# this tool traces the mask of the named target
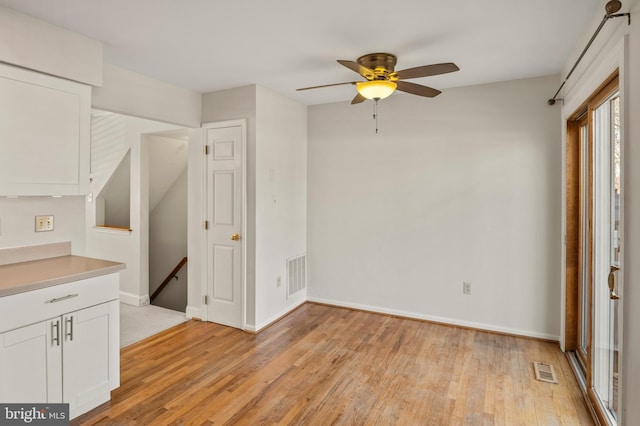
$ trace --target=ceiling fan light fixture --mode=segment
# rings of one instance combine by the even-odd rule
[[[391,95],[396,89],[397,85],[395,82],[384,80],[371,80],[373,81],[360,82],[356,83],[356,87],[359,94],[368,99],[372,100],[376,100],[383,99]]]

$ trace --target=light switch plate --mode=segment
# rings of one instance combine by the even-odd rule
[[[39,216],[35,216],[35,232],[39,232],[52,231],[54,230],[54,215],[41,215]]]

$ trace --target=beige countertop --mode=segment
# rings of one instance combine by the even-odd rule
[[[93,277],[112,273],[125,269],[125,264],[121,263],[73,255],[54,257],[17,263],[12,263],[0,266],[0,297],[6,296]]]

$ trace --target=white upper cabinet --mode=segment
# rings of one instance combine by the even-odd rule
[[[0,64],[0,195],[84,195],[88,193],[89,183],[89,165],[91,88],[87,85],[7,65]]]

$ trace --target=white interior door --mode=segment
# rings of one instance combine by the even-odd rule
[[[207,180],[206,187],[207,209],[207,317],[209,321],[243,329],[245,325],[244,304],[245,297],[244,284],[244,196],[245,178],[244,174],[245,128],[242,123],[231,124],[213,123],[205,126],[207,150]]]

